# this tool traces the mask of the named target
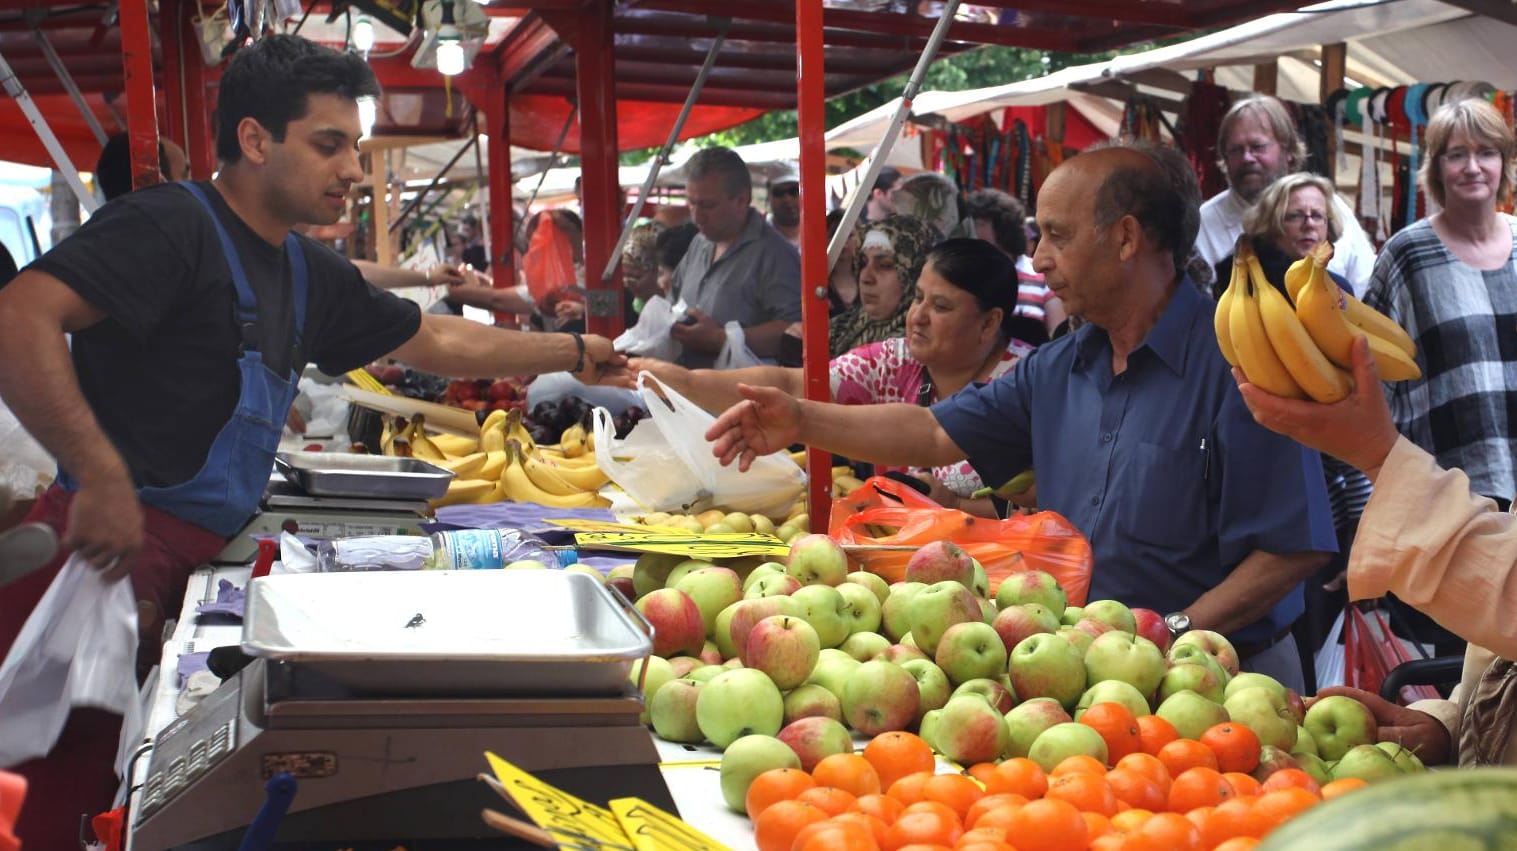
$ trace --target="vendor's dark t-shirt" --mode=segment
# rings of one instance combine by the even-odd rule
[[[57,277],[107,316],[104,321],[73,335],[72,354],[83,395],[141,486],[167,486],[191,479],[203,464],[212,441],[229,418],[239,395],[239,332],[233,319],[234,289],[216,230],[201,204],[181,186],[157,186],[124,196],[99,209],[83,227],[29,267]],[[328,374],[338,375],[394,350],[418,332],[420,321],[418,306],[368,285],[354,266],[322,244],[300,236],[310,275],[306,320],[299,354],[293,351],[294,314],[291,275],[284,246],[270,246],[233,213],[210,183],[200,183],[233,241],[259,303],[259,349],[268,365],[282,376],[311,362]]]

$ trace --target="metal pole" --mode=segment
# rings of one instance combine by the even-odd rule
[[[575,122],[578,112],[578,105],[574,104],[567,118],[549,159],[548,164],[540,174],[539,179],[529,196],[524,207],[524,214],[521,222],[517,223],[513,237],[513,242],[519,241],[522,229],[530,218],[531,207],[545,182],[548,172],[557,165],[562,150],[570,130]]]
[[[52,159],[56,167],[75,195],[84,210],[92,213],[100,206],[95,196],[86,189],[68,155],[34,102],[23,86],[2,54],[0,54],[0,86],[16,101]]]
[[[420,205],[422,201],[441,181],[456,163],[472,148],[474,143],[471,141],[462,146],[447,163],[432,179],[427,186],[408,203],[388,226],[387,232],[394,232],[403,222],[407,216]]]
[[[846,202],[844,215],[828,246],[827,267],[829,274],[839,258],[848,237],[856,224],[872,188],[910,111],[914,99],[919,90],[928,68],[946,37],[960,0],[946,0],[941,15],[905,87],[899,104],[884,135],[869,160],[863,179],[850,194]]]
[[[652,190],[661,170],[677,141],[707,79],[726,38],[731,22],[731,18],[721,18],[718,22],[718,34],[708,51],[703,64],[671,129],[668,139],[656,157],[652,160],[638,196],[625,222],[602,275],[602,281],[609,281],[614,273],[635,222],[641,214],[648,195]]]
[[[823,0],[799,0],[795,3],[797,52],[797,123],[799,146],[801,225],[801,296],[803,335],[803,387],[806,400],[831,401],[828,349],[829,306],[827,296],[828,273],[825,262],[826,226],[825,150],[826,106],[825,51],[823,33]],[[831,512],[831,454],[813,447],[807,452],[808,504],[813,531],[826,534]]]
[[[106,144],[108,137],[98,120],[91,110],[64,64],[43,32],[33,24],[32,34],[47,62],[72,100],[83,116],[88,126],[102,147]]]

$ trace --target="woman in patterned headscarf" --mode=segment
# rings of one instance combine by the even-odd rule
[[[935,230],[920,219],[902,215],[892,215],[864,226],[860,233],[860,246],[855,255],[855,267],[859,288],[859,299],[851,308],[831,319],[829,337],[830,355],[834,357],[865,344],[903,336],[906,314],[916,293],[916,284],[929,251],[940,239]]]

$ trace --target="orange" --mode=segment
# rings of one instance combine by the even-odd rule
[[[971,812],[974,816],[972,824],[966,822],[966,827],[971,827],[975,829],[983,829],[987,828],[1005,830],[1009,829],[1018,811],[1028,802],[1018,796],[1012,796],[1019,799],[1010,803],[1003,803],[982,813],[975,814],[972,807]]]
[[[1079,723],[1093,728],[1106,743],[1108,751],[1108,762],[1114,763],[1122,757],[1142,750],[1141,732],[1133,715],[1126,707],[1116,703],[1098,703],[1091,706],[1080,716]]]
[[[1127,851],[1127,834],[1121,833],[1108,833],[1092,839],[1089,844],[1089,851]]]
[[[1099,760],[1091,756],[1082,754],[1068,757],[1063,760],[1049,773],[1050,778],[1073,773],[1085,773],[1099,775],[1104,775],[1107,766]]]
[[[1197,807],[1185,813],[1184,817],[1197,827],[1201,837],[1201,848],[1208,848],[1222,840],[1226,836],[1214,835],[1218,829],[1213,824],[1216,807]]]
[[[1119,802],[1125,803],[1132,807],[1156,811],[1163,810],[1167,802],[1167,791],[1148,776],[1130,768],[1115,768],[1106,774],[1106,780]]]
[[[904,804],[884,794],[873,794],[858,797],[856,804],[856,811],[875,817],[887,825],[894,821],[904,808]]]
[[[1179,734],[1175,727],[1168,721],[1158,716],[1150,714],[1136,717],[1135,721],[1139,729],[1141,748],[1144,753],[1154,755],[1166,744],[1179,738]]]
[[[897,780],[889,787],[886,793],[889,797],[894,798],[902,804],[907,805],[924,800],[923,787],[928,780],[932,778],[933,774],[929,772],[917,772]]]
[[[1249,797],[1260,795],[1263,789],[1259,781],[1249,774],[1238,772],[1223,772],[1223,777],[1232,789],[1236,797],[1251,796]]]
[[[1024,805],[1028,799],[1020,795],[1008,793],[987,794],[973,803],[963,817],[963,822],[966,829],[972,829],[976,827],[980,818],[992,811],[1004,807],[1015,807]]]
[[[1083,812],[1098,812],[1109,817],[1117,814],[1117,798],[1103,775],[1072,773],[1052,778],[1045,799],[1065,800]]]
[[[764,809],[754,821],[755,827],[754,841],[758,851],[790,851],[798,835],[805,827],[827,820],[827,813],[810,804],[792,800],[782,800]]]
[[[984,827],[975,829],[968,829],[959,839],[957,844],[961,847],[967,844],[981,842],[1005,842],[1007,834],[1005,828],[991,827]]]
[[[1365,781],[1358,778],[1342,778],[1331,782],[1321,787],[1321,797],[1325,800],[1330,800],[1368,785]]]
[[[1253,771],[1259,764],[1261,744],[1257,735],[1244,724],[1233,722],[1223,722],[1208,729],[1201,735],[1200,742],[1216,754],[1219,771],[1228,772],[1236,771],[1245,773]]]
[[[877,734],[865,747],[861,754],[875,768],[882,789],[888,789],[898,779],[917,772],[931,772],[935,770],[936,761],[931,747],[917,735],[902,731],[893,731]]]
[[[1088,829],[1085,821],[1078,809],[1066,801],[1045,799],[1033,801],[1018,809],[1011,820],[1009,836],[1014,837],[1016,846],[1021,851],[1084,851],[1088,843]]]
[[[1295,787],[1291,787],[1267,792],[1258,798],[1251,811],[1253,822],[1258,831],[1257,835],[1262,837],[1292,817],[1319,803],[1321,799],[1307,790]]]
[[[806,826],[797,835],[791,847],[791,851],[878,851],[879,846],[867,824],[830,819]]]
[[[1227,840],[1213,847],[1212,851],[1249,851],[1257,846],[1260,841],[1258,838],[1250,837],[1235,837],[1235,838]]]
[[[1088,840],[1090,841],[1113,832],[1112,821],[1100,813],[1088,812],[1081,812],[1082,817],[1086,823]]]
[[[1003,841],[978,841],[967,843],[961,842],[955,846],[954,851],[1018,851],[1015,847],[1010,845]]]
[[[824,811],[830,816],[836,816],[853,810],[857,804],[857,797],[844,790],[828,786],[818,786],[803,791],[795,800],[806,802],[818,807]]]
[[[926,800],[940,802],[951,808],[961,822],[973,804],[985,796],[985,791],[971,778],[962,774],[936,774],[923,785],[923,795]]]
[[[859,824],[869,829],[876,845],[882,844],[885,840],[888,829],[888,824],[876,817],[862,812],[855,811],[832,817],[829,821],[834,822],[849,822]]]
[[[746,811],[750,819],[756,819],[768,807],[780,801],[793,800],[802,792],[817,785],[815,780],[808,774],[800,769],[780,768],[763,772],[751,783],[746,794],[745,804]]]
[[[949,846],[936,843],[912,843],[895,849],[893,851],[954,851]]]
[[[1127,846],[1132,851],[1198,851],[1202,848],[1199,829],[1182,815],[1170,812],[1155,814],[1144,822],[1129,838]]]
[[[1139,808],[1132,808],[1117,814],[1110,819],[1110,826],[1113,831],[1121,833],[1135,832],[1145,822],[1155,814],[1151,811]]]
[[[1269,776],[1262,785],[1262,793],[1290,787],[1302,788],[1315,795],[1322,797],[1323,788],[1316,779],[1303,770],[1295,768],[1288,768],[1275,771]]]
[[[1204,767],[1216,770],[1219,765],[1216,755],[1212,750],[1198,741],[1185,739],[1177,739],[1162,746],[1156,755],[1166,768],[1172,778],[1176,779],[1187,770],[1196,767]]]
[[[1130,754],[1120,759],[1114,767],[1139,773],[1158,784],[1166,796],[1172,781],[1172,777],[1167,767],[1156,756],[1146,753]]]
[[[1042,767],[1028,758],[1017,757],[996,764],[994,772],[986,782],[986,792],[992,794],[1005,792],[1020,795],[1029,799],[1039,799],[1046,791],[1048,784],[1048,778]]]
[[[826,756],[816,764],[811,773],[818,785],[836,787],[857,796],[882,792],[879,775],[870,762],[861,755],[853,753],[839,753]]]
[[[1235,798],[1223,802],[1215,807],[1205,824],[1200,825],[1203,845],[1213,845],[1231,838],[1242,836],[1257,837],[1252,810],[1256,799],[1248,798]]]
[[[977,781],[983,786],[987,783],[989,778],[994,772],[996,764],[989,762],[981,762],[973,765],[966,769],[966,773]]]
[[[1175,778],[1170,790],[1167,801],[1167,810],[1182,814],[1196,807],[1205,806],[1215,806],[1233,796],[1232,789],[1216,769],[1199,766],[1185,771]]]
[[[915,843],[952,846],[964,832],[956,819],[938,812],[924,810],[913,812],[904,812],[887,830],[884,851],[895,851]]]

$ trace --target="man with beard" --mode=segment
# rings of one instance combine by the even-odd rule
[[[799,250],[801,237],[800,224],[799,178],[792,167],[786,165],[783,173],[769,182],[767,195],[770,209],[770,223],[789,242]]]
[[[1245,211],[1255,202],[1265,187],[1284,175],[1301,170],[1306,154],[1295,124],[1284,104],[1270,95],[1254,95],[1235,102],[1222,119],[1217,147],[1230,187],[1201,205],[1201,223],[1195,246],[1207,262],[1214,266],[1232,255],[1237,240],[1242,231]],[[1350,282],[1356,295],[1363,295],[1375,262],[1375,252],[1351,208],[1340,198],[1335,198],[1339,221],[1343,223],[1343,233],[1334,246],[1335,252],[1328,268]]]

